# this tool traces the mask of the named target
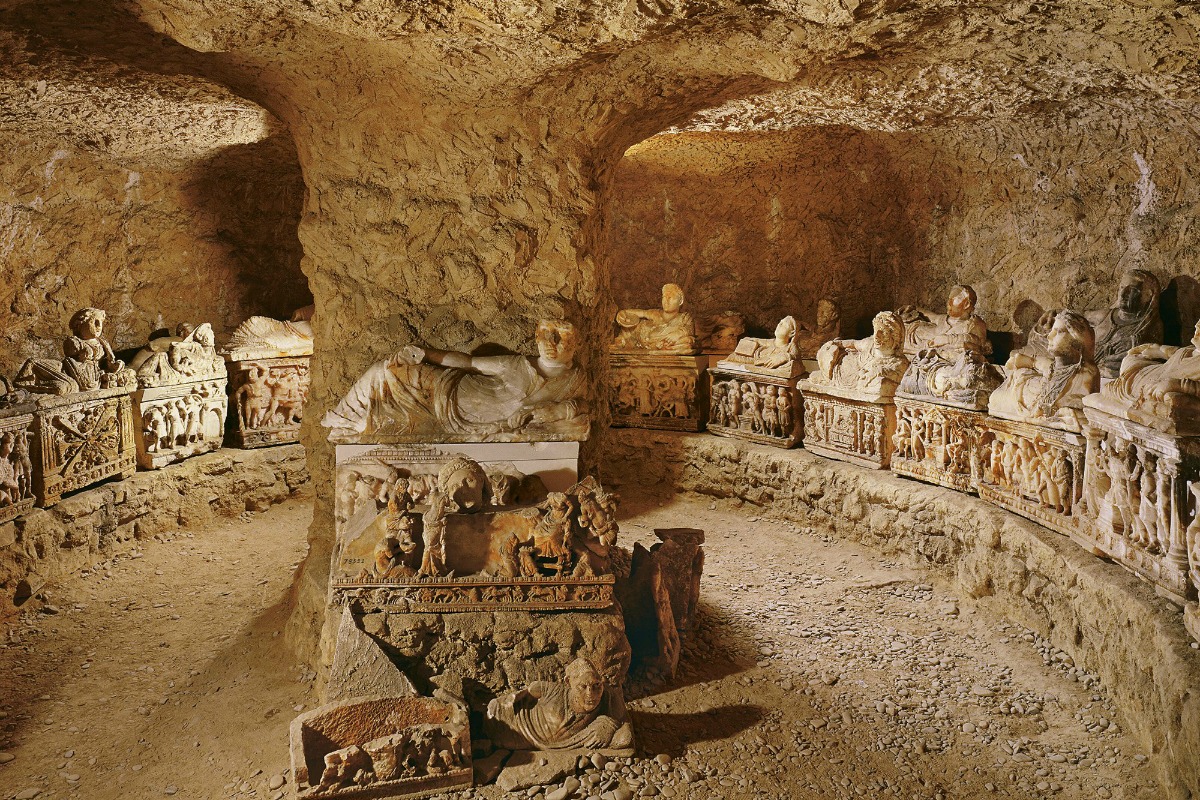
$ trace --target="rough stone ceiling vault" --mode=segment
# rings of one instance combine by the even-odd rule
[[[303,60],[306,41],[324,37],[382,47],[390,55],[411,54],[411,68],[484,84],[526,87],[606,61],[644,59],[650,69],[687,71],[729,81],[755,76],[767,91],[717,104],[669,130],[778,130],[814,125],[844,125],[883,131],[1022,118],[1046,108],[1098,103],[1121,116],[1152,106],[1169,110],[1190,132],[1196,132],[1200,91],[1200,9],[1185,0],[1074,0],[1059,2],[955,2],[951,0],[581,0],[144,0],[0,0],[0,129],[57,138],[128,160],[171,163],[204,157],[219,148],[258,140],[279,129],[277,122],[258,105],[230,91],[218,64],[225,53],[260,53],[265,61]]]

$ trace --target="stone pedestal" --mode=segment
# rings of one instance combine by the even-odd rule
[[[1189,579],[1189,552],[1193,553],[1192,570],[1197,571],[1198,542],[1188,542],[1189,524],[1195,517],[1188,486],[1200,479],[1200,438],[1172,435],[1085,404],[1088,427],[1084,488],[1085,522],[1078,529],[1078,537],[1149,581],[1163,595],[1180,604],[1196,597],[1196,584]]]
[[[979,445],[980,472],[977,486],[980,497],[1079,541],[1078,531],[1083,521],[1082,507],[1085,443],[1083,435],[1053,428],[989,416],[983,421]]]
[[[978,442],[987,412],[931,402],[897,393],[895,398],[896,422],[890,468],[897,474],[964,492],[974,492],[978,468]]]
[[[805,373],[798,361],[784,370],[774,370],[722,361],[708,371],[710,388],[707,430],[712,433],[784,448],[795,447],[801,439],[803,424],[802,398],[794,382]],[[731,393],[737,393],[738,400],[735,404],[729,400]]]
[[[220,378],[173,385],[140,389],[132,395],[134,419],[140,429],[136,438],[138,465],[144,469],[156,469],[181,460],[218,449],[222,445],[228,408],[227,379]]]
[[[229,373],[232,445],[246,449],[295,442],[299,440],[304,405],[309,391],[309,355],[238,360],[235,354],[225,354]]]
[[[804,448],[820,455],[874,469],[887,469],[890,462],[895,424],[895,405],[891,398],[883,399],[873,398],[850,392],[844,392],[828,386],[815,386],[803,380],[798,384],[803,400],[803,442]]]
[[[704,425],[708,395],[704,384],[707,356],[663,353],[651,351],[614,351],[611,356],[612,384],[611,408],[613,426],[686,431],[700,431]]]
[[[9,521],[31,509],[35,503],[33,461],[31,453],[34,404],[26,403],[19,406],[0,409],[0,524]]]
[[[36,402],[34,448],[34,490],[38,506],[45,508],[55,504],[63,494],[83,488],[112,476],[128,477],[136,473],[136,437],[129,388],[102,389],[62,396],[39,396]]]

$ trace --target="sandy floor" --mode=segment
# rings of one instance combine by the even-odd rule
[[[859,547],[706,498],[625,498],[624,543],[651,542],[651,528],[690,525],[709,531],[700,625],[685,649],[686,666],[673,685],[632,695],[633,718],[645,758],[579,776],[584,784],[570,797],[788,798],[1159,797],[1148,769],[1101,686],[1031,634],[956,602],[928,573],[886,561]],[[281,645],[285,593],[304,550],[310,510],[305,501],[294,501],[242,520],[144,545],[138,554],[61,583],[47,591],[55,613],[30,612],[4,634],[0,670],[0,798],[277,798],[287,793],[287,726],[296,712],[314,705],[311,677]],[[495,786],[457,796],[499,797]],[[544,790],[553,799],[563,794],[557,783]]]

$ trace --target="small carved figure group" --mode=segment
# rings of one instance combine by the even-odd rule
[[[710,411],[710,424],[723,427],[742,428],[754,433],[781,438],[792,436],[794,424],[793,400],[790,390],[784,386],[731,379],[714,383]]]
[[[220,429],[224,421],[220,419],[224,398],[213,398],[208,385],[198,384],[197,390],[183,397],[168,400],[145,407],[142,413],[143,432],[147,452],[155,453],[195,444],[204,440],[206,431],[206,415],[216,415],[217,419],[209,421],[208,428]]]
[[[1014,437],[997,433],[984,450],[985,481],[1063,515],[1071,514],[1076,498],[1074,464],[1063,449],[1039,438]]]
[[[1171,546],[1171,510],[1175,477],[1174,470],[1162,459],[1149,450],[1121,437],[1110,436],[1088,450],[1088,472],[1084,495],[1087,508],[1094,518],[1106,520],[1113,530],[1129,542],[1155,555],[1166,554]]]
[[[656,375],[644,369],[626,369],[619,371],[616,377],[617,394],[614,412],[619,415],[631,416],[664,417],[690,419],[695,393],[695,377],[691,375]]]
[[[939,468],[955,474],[966,474],[971,469],[974,435],[970,427],[940,412],[924,413],[919,409],[911,406],[898,407],[896,429],[892,436],[893,450],[893,459],[920,462],[929,459]]]
[[[439,775],[465,768],[467,762],[459,733],[446,725],[423,724],[404,728],[400,732],[372,740],[361,745],[353,745],[327,753],[324,757],[324,769],[313,794],[324,794],[349,786],[368,786],[377,782]]]
[[[253,362],[242,363],[241,384],[233,393],[233,401],[238,412],[243,429],[255,429],[298,425],[302,420],[304,407],[309,389],[307,368],[300,365],[289,365],[274,367]]]
[[[4,431],[0,436],[0,506],[13,505],[32,496],[32,465],[28,444],[28,434],[25,429]]]

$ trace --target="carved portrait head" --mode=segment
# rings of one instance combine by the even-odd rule
[[[1151,310],[1157,299],[1161,289],[1158,279],[1149,271],[1141,269],[1130,269],[1122,276],[1122,280],[1118,288],[1117,305],[1122,312],[1133,315],[1141,315]]]
[[[684,301],[684,293],[682,288],[678,284],[668,283],[662,287],[662,307],[663,311],[669,314],[675,314],[681,309]]]
[[[438,473],[438,488],[450,501],[451,507],[464,512],[477,511],[483,507],[485,493],[487,486],[487,477],[482,467],[476,462],[468,458],[460,456],[446,463]]]
[[[540,357],[548,361],[564,364],[569,364],[573,362],[578,342],[578,332],[574,325],[566,320],[558,319],[542,319],[538,324],[535,335],[535,339]]]
[[[69,323],[71,331],[77,338],[85,340],[95,339],[101,336],[106,318],[106,314],[104,310],[92,307],[88,307],[80,310],[73,315]]]
[[[947,316],[956,319],[962,319],[969,316],[974,312],[977,302],[977,294],[971,286],[959,284],[952,287],[947,297]]]
[[[840,317],[840,310],[837,304],[833,301],[826,298],[819,300],[817,305],[816,322],[819,329],[824,329],[836,323]]]
[[[580,657],[571,662],[566,669],[566,677],[568,685],[568,702],[573,713],[581,714],[593,712],[598,708],[603,698],[604,690],[604,683],[599,673],[590,660]]]
[[[1068,361],[1089,363],[1094,361],[1095,347],[1095,333],[1090,323],[1082,314],[1069,310],[1061,310],[1057,314],[1047,336],[1047,349],[1050,355]]]
[[[791,343],[795,336],[798,328],[797,323],[794,317],[789,315],[781,319],[774,331],[774,337],[776,342],[781,345],[785,346]]]
[[[877,314],[873,319],[873,337],[876,350],[885,355],[897,355],[901,352],[904,338],[904,324],[900,316],[892,311],[884,311]]]

